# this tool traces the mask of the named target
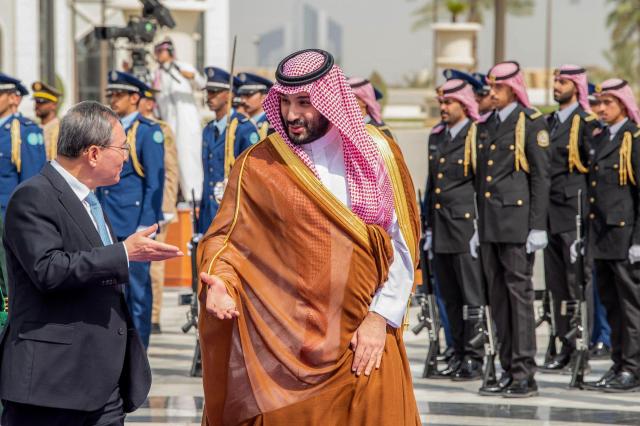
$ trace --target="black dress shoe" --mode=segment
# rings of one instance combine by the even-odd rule
[[[482,368],[482,362],[470,358],[466,358],[462,363],[460,367],[454,374],[452,378],[453,381],[468,381],[477,380],[481,378],[483,373]]]
[[[535,379],[513,380],[511,384],[503,391],[502,396],[506,398],[523,398],[530,397],[538,395],[538,390],[537,385]]]
[[[462,359],[454,356],[449,361],[447,367],[442,370],[439,370],[438,375],[441,378],[452,378],[457,371],[458,371],[462,364]]]
[[[161,330],[160,325],[159,323],[152,323],[151,326],[151,334],[161,334]]]
[[[502,394],[504,390],[511,384],[513,380],[512,376],[506,373],[503,373],[498,381],[492,384],[487,384],[486,386],[482,386],[478,391],[479,395],[486,396],[498,396]]]
[[[556,356],[551,360],[545,363],[540,369],[547,372],[561,372],[569,363],[571,359],[571,352],[564,352],[566,353],[561,353]]]
[[[609,360],[611,357],[611,352],[609,347],[601,342],[599,342],[593,346],[589,353],[589,358],[595,360]]]
[[[616,370],[612,367],[597,381],[593,382],[584,382],[581,388],[588,390],[601,390],[607,384],[617,376]]]
[[[437,355],[437,361],[442,362],[449,362],[452,357],[454,356],[455,352],[454,347],[450,346],[446,348],[446,350],[441,354]]]
[[[618,393],[635,392],[640,390],[640,380],[632,373],[625,371],[620,371],[616,376],[602,387],[602,391],[609,393]]]

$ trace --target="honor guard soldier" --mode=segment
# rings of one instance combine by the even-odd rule
[[[546,231],[549,190],[549,135],[546,122],[541,113],[531,108],[520,68],[516,62],[504,62],[494,66],[489,73],[490,95],[497,109],[483,121],[479,122],[477,132],[477,147],[476,190],[479,212],[479,235],[475,233],[471,243],[472,255],[476,252],[479,244],[483,268],[487,283],[499,342],[499,356],[504,373],[496,386],[482,387],[479,392],[483,395],[502,395],[506,397],[529,397],[537,394],[537,385],[534,378],[536,367],[534,357],[536,353],[534,302],[534,294],[531,277],[535,250],[544,249],[547,243]]]
[[[38,173],[46,161],[43,132],[37,124],[16,112],[19,104],[19,99],[25,94],[26,88],[16,79],[0,72],[0,214],[4,216],[6,207],[11,194],[17,185]]]
[[[478,112],[481,117],[491,113],[493,110],[493,104],[489,95],[490,87],[487,82],[485,74],[477,73],[469,74],[459,70],[453,69],[446,69],[443,71],[443,75],[447,80],[454,79],[460,79],[465,81],[470,84],[473,90],[476,102],[478,106]]]
[[[239,86],[237,91],[246,112],[257,129],[260,140],[264,139],[270,132],[271,128],[263,108],[262,104],[269,90],[274,83],[270,80],[255,74],[247,73],[240,73],[238,76]]]
[[[41,81],[35,81],[32,85],[34,104],[34,110],[36,115],[40,121],[40,125],[43,130],[47,160],[51,160],[56,158],[57,148],[57,144],[59,129],[59,119],[57,115],[57,111],[61,98],[61,93],[53,87]]]
[[[439,375],[458,380],[471,380],[480,378],[482,374],[482,352],[471,345],[470,340],[474,337],[477,324],[463,319],[463,306],[467,306],[468,312],[481,312],[485,303],[482,270],[480,260],[471,256],[469,243],[474,233],[474,208],[475,144],[476,126],[474,122],[479,117],[473,91],[466,81],[452,78],[437,90],[442,122],[432,130],[429,140],[429,173],[427,183],[427,229],[424,249],[433,253],[434,265],[452,334],[454,353],[445,369]]]
[[[99,188],[97,192],[98,197],[113,226],[117,239],[122,241],[135,232],[163,221],[162,206],[164,175],[164,136],[160,126],[155,122],[143,117],[138,111],[138,104],[144,92],[150,89],[146,84],[130,74],[112,70],[108,76],[107,92],[111,107],[121,118],[122,124],[127,134],[128,149],[123,150],[122,154],[129,157],[122,169],[119,182],[115,185]],[[129,268],[130,284],[127,288],[126,299],[135,325],[145,346],[148,347],[151,323],[152,295],[150,275],[150,262],[131,262]]]
[[[347,80],[356,97],[359,106],[364,118],[365,124],[370,124],[376,127],[390,138],[395,139],[389,127],[384,122],[382,118],[382,108],[379,102],[383,97],[383,93],[374,87],[369,80],[359,77],[352,77]]]
[[[586,256],[594,260],[595,276],[600,298],[606,310],[608,321],[611,327],[611,357],[614,364],[599,381],[585,384],[587,388],[602,390],[606,392],[631,392],[640,389],[640,194],[638,187],[640,176],[640,113],[631,88],[625,80],[611,79],[603,82],[597,95],[602,103],[602,117],[607,126],[596,143],[589,170],[588,197],[589,208],[587,233]],[[576,254],[574,245],[571,250]]]
[[[557,335],[562,343],[562,349],[558,355],[544,364],[543,368],[548,371],[561,371],[568,367],[576,345],[575,338],[567,339],[567,335],[571,329],[571,314],[562,315],[561,304],[574,301],[570,306],[576,306],[582,287],[585,283],[577,283],[575,269],[570,260],[570,247],[576,239],[576,221],[577,207],[579,190],[586,198],[589,152],[592,146],[591,139],[594,131],[600,127],[597,117],[591,113],[588,98],[588,85],[586,72],[583,68],[573,65],[564,65],[554,72],[554,99],[559,105],[559,110],[550,115],[547,120],[550,131],[550,150],[551,160],[550,173],[551,183],[548,215],[549,243],[544,252],[545,285],[552,295]],[[590,283],[591,269],[586,261],[585,279]],[[590,294],[590,285],[585,294]]]
[[[168,230],[168,224],[176,221],[177,211],[177,201],[179,182],[179,171],[177,150],[174,133],[167,122],[158,119],[153,115],[156,108],[156,90],[144,90],[137,109],[142,116],[159,124],[164,136],[164,164],[165,168],[162,203],[163,221],[155,239],[156,241],[165,242]],[[162,304],[165,272],[165,261],[151,262],[150,272],[152,287],[153,302],[152,307],[151,334],[157,334],[161,333],[160,324],[160,316]]]
[[[204,172],[204,179],[203,192],[198,221],[199,233],[205,233],[216,214],[224,192],[229,172],[236,158],[247,148],[260,140],[257,130],[249,118],[230,108],[230,96],[232,96],[232,89],[229,84],[230,76],[228,72],[216,67],[206,67],[205,71],[206,77],[207,105],[215,113],[216,118],[208,123],[203,130],[203,138],[202,157]],[[239,85],[238,79],[234,76],[233,83],[235,87]]]

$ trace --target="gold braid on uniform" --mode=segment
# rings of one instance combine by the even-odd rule
[[[20,121],[16,118],[14,118],[11,124],[10,135],[11,133],[11,161],[15,166],[18,173],[20,173],[21,169],[21,140]]]
[[[57,145],[59,134],[59,128],[60,128],[59,124],[57,125],[56,125],[52,131],[51,136],[49,147],[48,159],[51,160],[55,159],[57,155]]]
[[[135,121],[127,135],[127,142],[130,147],[130,155],[133,167],[135,171],[140,177],[144,177],[144,170],[138,159],[137,155],[136,146],[136,138],[137,130],[139,125],[139,121]]]
[[[580,123],[581,119],[577,113],[573,118],[571,127],[569,141],[569,145],[568,164],[570,173],[574,173],[573,172],[574,167],[579,172],[584,174],[588,172],[588,170],[581,161],[580,156],[578,144]]]
[[[524,112],[520,112],[518,120],[516,125],[515,132],[515,170],[518,171],[523,170],[524,172],[529,173],[529,165],[526,157],[525,150],[526,135],[525,130],[525,124],[526,120]]]
[[[230,171],[234,164],[235,160],[234,154],[235,136],[236,130],[238,126],[239,120],[235,117],[230,123],[227,129],[227,132],[225,136],[225,146],[224,169],[224,174],[225,180],[228,179]]]
[[[260,140],[262,140],[266,138],[268,132],[269,126],[268,122],[263,122],[262,126],[258,129],[258,133],[260,138]]]
[[[635,177],[634,177],[631,159],[632,149],[632,134],[629,132],[625,132],[623,138],[619,153],[619,183],[621,186],[627,184],[629,179],[633,185],[636,185]]]
[[[476,151],[476,139],[477,127],[475,123],[472,123],[465,139],[464,156],[464,177],[468,176],[468,169],[471,164],[474,174],[476,170],[476,160],[477,156]]]

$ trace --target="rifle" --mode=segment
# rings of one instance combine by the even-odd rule
[[[412,328],[412,332],[417,335],[425,328],[428,332],[429,344],[428,351],[422,376],[424,378],[434,377],[438,375],[437,362],[437,356],[439,349],[439,342],[440,320],[434,290],[434,286],[430,262],[423,248],[426,236],[425,228],[425,216],[422,208],[420,214],[423,233],[419,246],[420,254],[420,264],[422,275],[422,281],[425,288],[425,293],[416,296],[420,304],[420,311],[418,314],[418,324]],[[421,192],[418,191],[419,200],[422,200]]]
[[[587,302],[585,293],[586,287],[584,273],[584,257],[582,253],[583,244],[582,233],[582,190],[578,190],[578,203],[576,219],[576,260],[575,264],[576,272],[576,279],[580,286],[578,303],[573,316],[575,327],[567,334],[566,338],[572,338],[575,333],[576,343],[576,356],[569,388],[582,388],[584,381],[585,366],[587,358],[588,344],[589,335],[588,328]]]
[[[489,299],[488,286],[484,285],[485,300],[486,302],[485,306],[473,306],[463,305],[463,320],[474,320],[480,325],[477,333],[470,341],[470,345],[476,349],[483,345],[484,347],[484,368],[481,389],[488,387],[494,386],[497,382],[495,366],[496,346],[496,337],[494,333],[494,325],[491,312],[491,308]],[[477,197],[474,192],[474,201],[475,217],[473,222],[474,226],[474,231],[478,233],[478,225],[477,223],[479,214],[477,204]]]
[[[542,293],[542,306],[538,308],[538,314],[539,316],[535,324],[535,328],[538,328],[542,323],[547,322],[549,325],[549,340],[545,356],[545,363],[551,361],[557,354],[556,340],[557,338],[557,332],[555,320],[555,312],[553,296],[549,290],[545,289]]]
[[[180,305],[190,304],[190,308],[186,315],[188,320],[182,327],[183,333],[188,333],[192,327],[195,329],[196,337],[196,346],[194,352],[190,373],[192,377],[202,377],[201,355],[198,331],[198,316],[199,312],[198,299],[198,291],[199,283],[197,259],[197,253],[198,245],[202,235],[198,233],[198,220],[196,215],[195,192],[192,188],[192,198],[193,202],[192,211],[193,234],[188,245],[190,251],[192,276],[192,293],[188,295],[181,295],[180,300]]]

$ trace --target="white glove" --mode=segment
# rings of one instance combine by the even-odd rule
[[[580,241],[575,241],[571,244],[570,249],[570,261],[572,264],[576,262],[578,256],[577,251],[577,247],[578,243],[582,243],[583,242],[582,238]],[[585,250],[584,245],[581,245],[581,255],[584,256],[585,252]]]
[[[640,245],[634,244],[629,248],[628,255],[629,260],[631,264],[640,261]]]
[[[470,253],[473,258],[477,258],[478,256],[478,249],[480,245],[478,232],[479,231],[475,230],[473,235],[469,242],[469,245]]]
[[[423,246],[423,250],[426,251],[430,251],[432,246],[432,231],[431,229],[427,229],[425,232],[425,241]]]
[[[526,253],[532,253],[538,250],[544,249],[548,245],[548,240],[546,231],[533,229],[529,233],[526,243]]]

